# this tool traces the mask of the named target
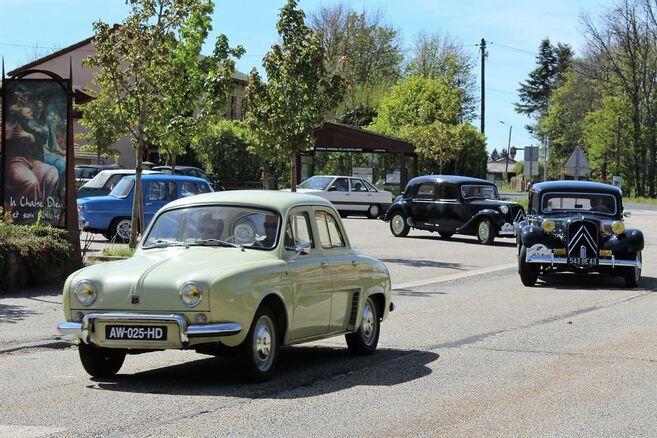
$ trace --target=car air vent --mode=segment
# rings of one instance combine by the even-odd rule
[[[350,316],[348,327],[350,331],[355,329],[356,322],[358,315],[360,296],[360,292],[358,291],[353,294],[352,299],[351,311]]]
[[[511,207],[510,211],[513,222],[519,222],[525,219],[525,216],[524,211],[522,207],[518,205],[515,205]]]

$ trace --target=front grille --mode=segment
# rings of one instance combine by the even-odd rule
[[[567,249],[568,263],[582,269],[597,265],[599,256],[599,231],[598,224],[589,220],[578,220],[570,223],[567,228],[567,239],[568,245]]]

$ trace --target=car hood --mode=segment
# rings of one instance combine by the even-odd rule
[[[313,189],[297,188],[296,193],[300,193],[311,194],[319,195],[323,193],[325,193],[325,191],[317,189]],[[283,189],[279,191],[290,192],[291,190],[289,189]]]
[[[194,281],[202,288],[204,295],[208,293],[212,285],[226,275],[237,272],[280,262],[273,251],[264,251],[247,249],[243,251],[237,248],[211,247],[169,248],[140,250],[130,259],[93,265],[78,271],[70,283],[72,289],[80,280],[92,280],[98,291],[98,297],[92,306],[84,309],[146,311],[171,311],[190,310],[180,302],[179,289],[185,282]],[[205,297],[194,310],[208,311],[210,300]],[[72,293],[69,299],[71,308],[81,308]],[[139,296],[139,304],[133,304],[131,300],[132,296]]]
[[[93,206],[94,204],[98,204],[117,201],[115,200],[119,199],[123,199],[107,195],[102,196],[98,196],[79,198],[77,200],[77,205],[83,205],[89,207]]]

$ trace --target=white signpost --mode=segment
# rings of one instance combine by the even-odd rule
[[[528,146],[524,148],[524,160],[523,173],[527,176],[535,176],[539,174],[539,148],[536,146]]]

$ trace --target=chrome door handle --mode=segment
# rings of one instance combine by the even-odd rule
[[[329,263],[323,262],[320,263],[321,268],[325,269],[328,268],[329,265],[327,264]]]

